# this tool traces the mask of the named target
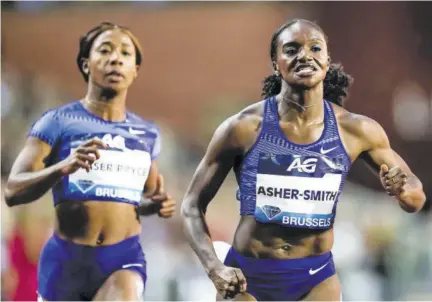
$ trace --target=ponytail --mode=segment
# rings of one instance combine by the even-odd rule
[[[342,64],[331,64],[324,80],[324,99],[331,102],[343,107],[344,101],[348,94],[348,87],[353,83],[353,78],[348,74],[341,70],[343,69]]]
[[[263,84],[262,92],[261,95],[263,99],[266,99],[276,95],[280,93],[281,89],[281,76],[279,75],[272,74],[264,79]]]

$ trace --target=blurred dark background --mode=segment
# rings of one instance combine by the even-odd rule
[[[128,107],[145,118],[155,120],[163,129],[163,148],[160,163],[168,182],[168,187],[180,202],[185,190],[214,130],[221,121],[249,104],[259,100],[262,80],[272,72],[268,54],[271,34],[290,18],[304,18],[316,21],[329,36],[329,47],[333,62],[341,62],[355,80],[346,105],[348,110],[371,117],[384,127],[394,149],[406,160],[413,171],[422,180],[429,200],[432,193],[431,161],[432,141],[432,2],[195,2],[83,2],[3,1],[2,6],[2,98],[2,142],[1,151],[3,183],[17,154],[23,145],[26,132],[31,124],[45,110],[85,96],[86,87],[75,64],[79,37],[101,21],[108,20],[129,27],[140,40],[144,49],[144,56],[140,74],[128,95]],[[349,181],[339,207],[334,254],[344,287],[344,300],[432,300],[432,218],[430,202],[420,214],[412,215],[402,212],[394,202],[383,193],[378,180],[361,162],[355,162],[349,177]],[[149,261],[149,281],[146,300],[190,300],[211,299],[212,288],[179,230],[179,218],[162,221],[152,217],[143,221],[143,242]],[[50,230],[53,216],[51,197],[47,195],[35,204],[11,210],[2,206],[2,251],[3,293],[5,299],[16,299],[20,271],[34,270],[38,251]],[[230,242],[238,219],[238,204],[235,200],[236,181],[230,176],[210,207],[209,221],[214,238]],[[35,256],[12,259],[21,242],[36,242],[22,245],[21,250],[33,251]],[[36,229],[28,224],[38,224],[40,236],[34,235]],[[163,257],[170,257],[171,261],[162,261]],[[171,281],[160,283],[161,277]]]

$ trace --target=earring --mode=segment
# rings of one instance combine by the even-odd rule
[[[278,78],[280,76],[280,72],[277,70],[275,70],[275,74]]]

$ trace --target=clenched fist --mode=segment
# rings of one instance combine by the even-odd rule
[[[404,192],[408,177],[407,173],[403,171],[400,167],[396,166],[390,169],[389,169],[387,165],[383,164],[380,169],[380,173],[379,173],[382,185],[390,196],[399,196],[404,193]]]
[[[169,218],[173,216],[175,212],[176,205],[176,201],[173,199],[171,195],[165,192],[164,184],[164,180],[163,176],[159,173],[157,180],[157,188],[155,194],[151,197],[151,201],[158,206],[159,210],[158,211],[158,215],[163,218]]]
[[[240,293],[246,292],[247,283],[245,277],[240,269],[226,266],[222,266],[214,270],[209,273],[209,277],[213,282],[219,294],[225,299],[232,299]]]

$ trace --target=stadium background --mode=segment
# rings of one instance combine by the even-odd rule
[[[163,149],[159,162],[166,179],[167,188],[177,199],[180,206],[184,192],[216,126],[227,117],[260,98],[261,80],[272,71],[268,56],[270,37],[275,29],[290,18],[305,18],[318,21],[329,37],[332,61],[340,61],[355,79],[347,104],[349,110],[374,118],[385,128],[394,149],[404,158],[423,182],[429,201],[432,196],[431,158],[432,150],[432,3],[428,2],[344,2],[251,2],[221,3],[155,1],[143,2],[2,2],[1,85],[1,167],[2,189],[12,163],[23,144],[30,125],[45,110],[82,97],[87,89],[75,64],[79,37],[99,22],[108,20],[130,27],[140,40],[144,49],[144,59],[140,74],[128,96],[128,107],[145,118],[155,120],[163,130]],[[378,179],[359,161],[353,167],[340,202],[335,230],[336,241],[333,251],[344,290],[344,300],[432,300],[432,215],[429,203],[421,213],[414,215],[404,213],[380,188]],[[142,240],[147,257],[149,278],[145,298],[149,300],[206,300],[214,298],[212,286],[181,233],[179,215],[172,219],[164,220],[154,217],[144,218]],[[2,299],[11,300],[18,289],[26,290],[25,282],[34,283],[34,266],[27,266],[28,273],[17,272],[16,252],[12,243],[17,236],[23,238],[25,257],[34,262],[52,227],[53,215],[51,196],[47,195],[35,203],[10,209],[2,202],[1,211],[2,259]],[[236,184],[231,174],[209,208],[208,221],[214,239],[230,242],[238,220],[239,205],[235,198]]]

